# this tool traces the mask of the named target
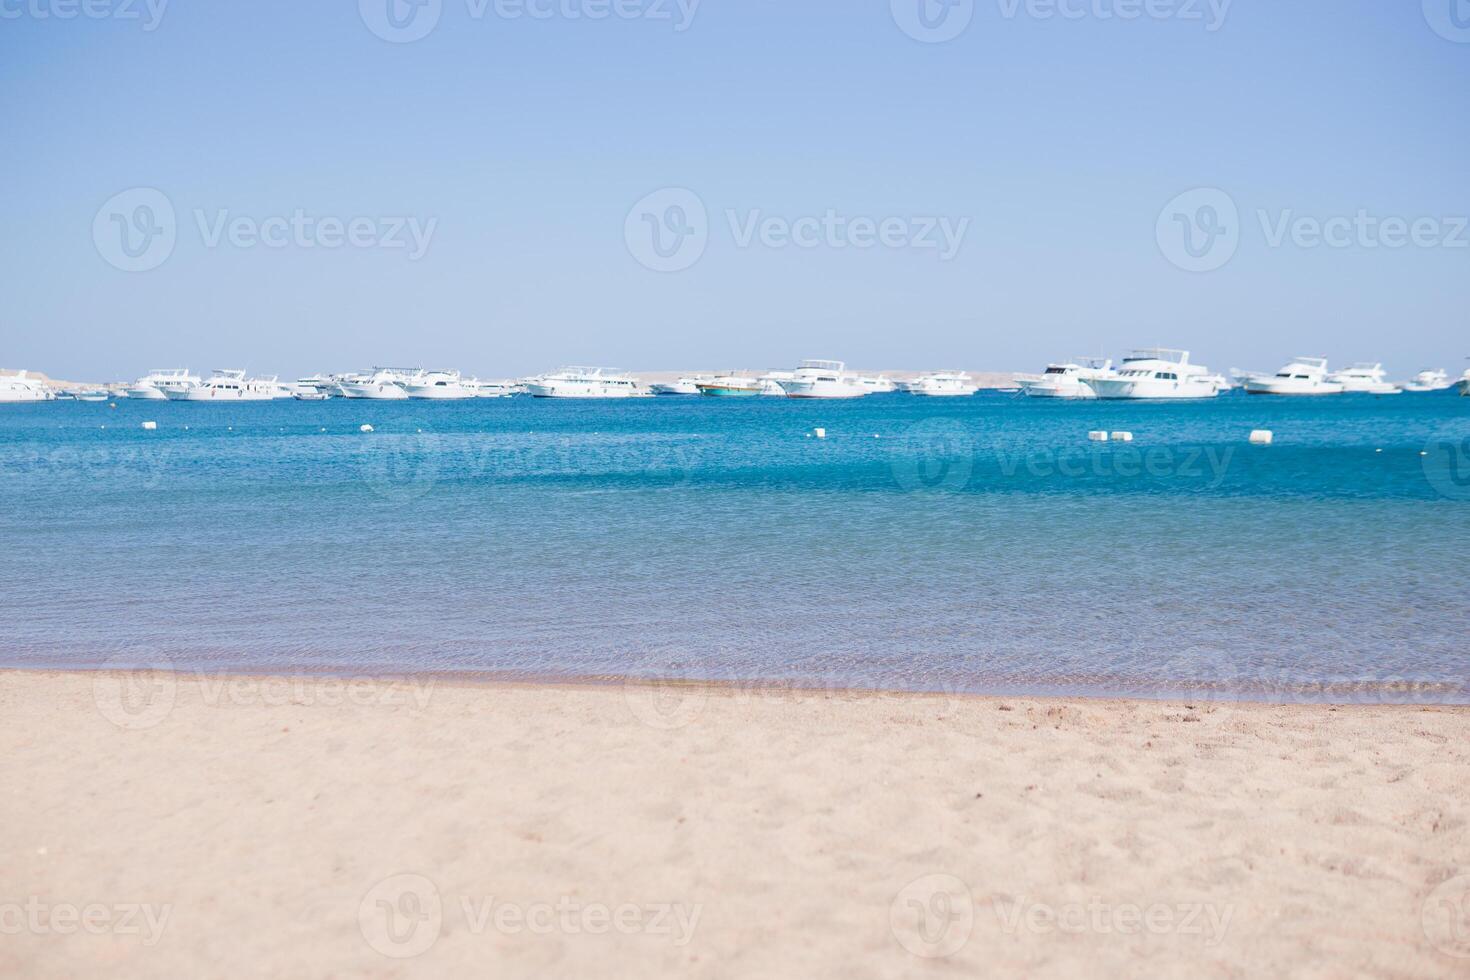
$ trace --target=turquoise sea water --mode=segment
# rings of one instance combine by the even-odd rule
[[[201,668],[361,671],[454,670],[534,675],[659,676],[884,688],[1432,701],[1468,701],[1470,596],[1464,577],[1470,536],[1470,399],[1446,395],[1272,399],[1232,395],[1207,403],[1064,403],[988,394],[957,400],[884,395],[843,402],[676,397],[605,403],[511,399],[451,403],[279,402],[232,406],[127,401],[0,406],[1,665],[87,667],[132,661]],[[1132,443],[1089,444],[1090,429],[1131,430]],[[1274,446],[1247,445],[1252,428],[1274,430]]]

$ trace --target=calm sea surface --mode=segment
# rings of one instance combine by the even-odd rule
[[[951,400],[887,394],[846,402],[678,397],[612,402],[506,399],[451,403],[279,402],[229,406],[131,401],[0,406],[0,665],[81,667],[159,661],[188,669],[451,670],[533,675],[658,676],[951,691],[1167,694],[1183,690],[1224,697],[1466,702],[1470,668],[1470,399],[1451,394],[1278,399],[1230,395],[1209,403],[1058,403],[994,394]],[[1133,442],[1088,443],[1090,429],[1131,430]],[[1252,428],[1274,429],[1274,446],[1247,445]]]

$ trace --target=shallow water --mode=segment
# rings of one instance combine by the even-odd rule
[[[534,675],[631,675],[910,689],[1445,702],[1468,701],[1470,596],[1462,575],[1470,527],[1470,399],[1446,395],[1272,399],[1232,395],[1207,403],[1063,403],[989,394],[959,400],[886,395],[845,402],[670,397],[613,403],[508,399],[454,403],[280,402],[233,406],[147,402],[0,405],[0,600],[6,609],[0,665],[65,666],[163,662],[190,669],[462,670]],[[1131,430],[1133,443],[1089,444],[1089,429]],[[1251,428],[1273,429],[1274,446],[1247,445]]]

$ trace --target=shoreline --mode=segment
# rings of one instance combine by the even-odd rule
[[[987,688],[1016,685],[1011,689],[895,687],[846,682],[831,684],[797,678],[748,678],[692,677],[685,675],[538,672],[511,670],[348,668],[336,665],[294,665],[278,669],[227,667],[215,669],[141,662],[125,665],[113,662],[94,666],[47,667],[23,665],[0,665],[0,672],[90,676],[121,670],[159,670],[185,678],[269,679],[314,678],[355,682],[424,680],[472,688],[527,687],[703,689],[715,694],[838,696],[850,698],[917,697],[988,701],[1014,699],[1129,703],[1187,701],[1222,705],[1470,708],[1470,683],[1397,678],[1347,678],[1272,686],[1267,684],[1203,685],[1180,681],[1174,688],[1156,685],[1132,691],[1126,682],[1106,678],[986,679]]]
[[[909,976],[928,969],[1070,977],[1082,971],[1226,976],[1313,971],[1439,978],[1463,970],[1470,952],[1450,915],[1470,888],[1470,709],[1427,705],[1323,705],[775,691],[702,684],[548,684],[425,677],[381,681],[304,676],[0,670],[0,780],[4,781],[0,972],[13,975],[179,976],[233,961],[260,975],[390,975],[494,970],[502,975]]]

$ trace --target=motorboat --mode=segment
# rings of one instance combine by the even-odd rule
[[[871,389],[854,376],[847,373],[843,361],[807,360],[801,362],[790,378],[778,382],[788,397],[796,398],[831,399],[862,397],[871,393]]]
[[[786,397],[786,391],[782,386],[782,382],[794,378],[794,372],[771,372],[758,378],[757,381],[760,386],[760,395],[771,397]]]
[[[655,396],[689,395],[701,394],[698,385],[702,378],[684,377],[672,382],[662,382],[650,384],[649,388]]]
[[[14,403],[48,401],[55,400],[56,394],[47,384],[38,378],[31,377],[23,370],[13,375],[0,376],[0,403]]]
[[[276,398],[276,381],[272,379],[248,379],[243,369],[216,369],[210,378],[196,386],[165,390],[166,397],[172,401],[266,401]]]
[[[460,400],[476,397],[477,392],[464,384],[458,371],[438,371],[434,372],[420,372],[401,384],[411,399],[443,400]]]
[[[1348,368],[1334,372],[1327,377],[1329,381],[1340,384],[1344,393],[1366,393],[1379,395],[1396,394],[1401,393],[1401,389],[1385,380],[1386,373],[1380,363],[1359,362]]]
[[[1189,351],[1161,348],[1148,348],[1134,351],[1124,358],[1117,372],[1088,379],[1087,385],[1102,399],[1199,399],[1216,397],[1222,389],[1220,376],[1212,374],[1203,366],[1189,363]]]
[[[649,393],[633,377],[615,370],[597,367],[570,366],[549,374],[526,380],[526,390],[535,398],[619,398],[644,396]]]
[[[1093,399],[1099,396],[1089,384],[1091,380],[1105,378],[1113,374],[1110,360],[1094,361],[1079,361],[1049,363],[1041,375],[1016,375],[1014,379],[1020,386],[1020,391],[1027,396],[1064,399]]]
[[[409,394],[404,385],[408,379],[422,373],[418,369],[412,370],[379,367],[374,369],[373,373],[366,376],[358,375],[345,378],[340,381],[338,387],[344,397],[351,399],[390,400],[405,400],[409,398]]]
[[[525,389],[515,381],[491,381],[474,378],[462,381],[462,385],[477,398],[500,398],[522,393]]]
[[[914,395],[936,397],[971,396],[979,389],[970,375],[962,371],[947,370],[930,373],[905,383],[903,389]]]
[[[1443,390],[1451,386],[1448,374],[1444,370],[1436,369],[1420,371],[1412,380],[1402,385],[1404,391],[1417,393],[1432,392]]]
[[[870,394],[894,393],[898,390],[896,382],[880,374],[879,376],[861,376],[857,379],[858,383],[868,389]]]
[[[68,392],[75,401],[97,403],[108,401],[111,396],[109,390],[102,388],[76,388]]]
[[[187,368],[181,369],[153,369],[126,388],[127,397],[148,400],[167,400],[167,390],[193,387],[200,384],[201,380],[198,376],[191,374]]]
[[[759,396],[762,392],[762,382],[757,378],[732,374],[717,376],[699,381],[696,387],[700,394],[713,397],[746,397]]]
[[[1272,374],[1252,374],[1245,380],[1244,389],[1248,394],[1291,395],[1304,396],[1341,394],[1345,388],[1341,383],[1329,380],[1326,357],[1298,357]]]

